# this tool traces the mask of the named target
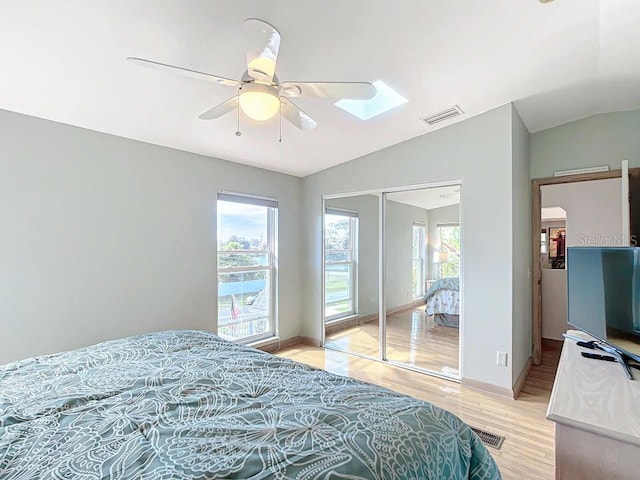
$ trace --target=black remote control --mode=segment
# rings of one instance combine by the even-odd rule
[[[587,352],[581,352],[581,356],[588,358],[602,360],[612,362],[616,362],[617,360],[612,356],[598,354]]]

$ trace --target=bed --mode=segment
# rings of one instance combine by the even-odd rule
[[[69,352],[33,358],[0,367],[0,479],[100,479],[104,478],[153,480],[218,478],[287,479],[500,479],[500,471],[478,437],[457,417],[433,405],[369,384],[334,374],[224,340],[214,334],[198,331],[168,331],[111,341]]]
[[[425,295],[425,299],[426,305],[425,310],[428,316],[433,316],[435,322],[439,325],[455,328],[459,327],[460,296],[459,293],[459,277],[451,277],[437,280],[430,286]]]

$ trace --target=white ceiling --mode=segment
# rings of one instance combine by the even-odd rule
[[[0,108],[166,146],[303,176],[434,130],[418,119],[458,103],[466,113],[459,121],[514,100],[530,132],[600,112],[640,108],[640,0],[559,0],[543,5],[537,0],[449,0],[374,0],[362,1],[326,0],[311,3],[294,0],[209,1],[205,0],[0,0]],[[259,17],[275,25],[283,35],[277,69],[280,80],[369,81],[382,80],[410,100],[407,104],[364,123],[332,105],[329,100],[303,99],[297,103],[320,123],[317,130],[305,133],[285,123],[283,144],[278,143],[278,120],[255,127],[244,122],[241,137],[235,137],[236,119],[233,113],[214,121],[200,121],[197,115],[232,96],[233,89],[142,68],[125,61],[126,56],[136,56],[238,79],[245,69],[242,21],[249,17]]]
[[[387,199],[398,202],[415,206],[428,210],[461,203],[460,202],[460,185],[447,186],[430,188],[390,193],[387,195]]]

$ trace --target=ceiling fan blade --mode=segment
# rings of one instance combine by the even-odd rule
[[[247,57],[247,71],[250,77],[256,80],[271,83],[275,74],[275,70],[281,37],[279,32],[271,25],[261,20],[253,18],[250,18],[244,21],[244,26],[246,33]]]
[[[318,123],[314,120],[290,101],[281,97],[281,111],[283,116],[301,130],[312,130],[317,127]]]
[[[370,83],[366,82],[283,82],[281,85],[281,94],[290,97],[311,97],[330,98],[338,100],[342,99],[365,100],[371,99],[376,95],[377,91],[375,87]]]
[[[230,79],[192,70],[187,69],[180,67],[165,64],[153,61],[135,57],[127,57],[127,60],[135,64],[146,67],[162,71],[172,72],[184,76],[215,83],[222,85],[235,87],[239,86],[240,82]]]
[[[198,117],[203,120],[209,120],[216,119],[238,108],[238,97],[237,95],[205,112]]]

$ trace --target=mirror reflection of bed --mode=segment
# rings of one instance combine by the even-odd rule
[[[385,214],[386,275],[385,288],[386,317],[384,350],[379,343],[380,325],[378,311],[377,283],[378,253],[378,194],[326,200],[327,209],[343,209],[357,213],[357,220],[351,222],[357,232],[353,240],[355,261],[353,265],[353,296],[358,307],[342,318],[327,316],[325,335],[325,346],[340,350],[376,358],[384,351],[387,360],[459,379],[460,274],[460,185],[449,186],[390,193],[386,193]],[[330,282],[326,282],[325,287],[329,296]]]

